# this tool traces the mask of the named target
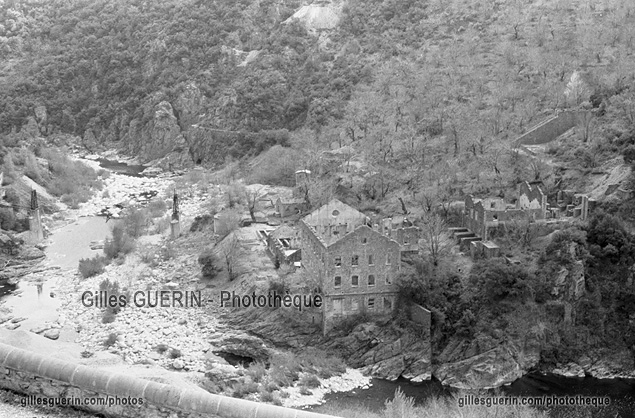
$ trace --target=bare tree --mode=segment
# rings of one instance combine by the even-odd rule
[[[222,241],[217,244],[220,249],[220,255],[225,263],[225,267],[227,271],[229,280],[232,281],[238,276],[241,258],[243,255],[242,247],[238,238],[235,233],[229,235]]]
[[[254,186],[256,187],[247,187],[245,193],[247,205],[251,219],[254,223],[256,221],[255,214],[258,201],[266,195],[265,187]]]
[[[447,225],[443,219],[438,213],[432,212],[426,212],[421,220],[423,238],[426,242],[425,246],[433,265],[437,266],[441,258],[448,252],[452,245],[452,239],[449,237]]]

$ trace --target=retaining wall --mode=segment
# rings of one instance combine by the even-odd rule
[[[540,123],[521,136],[516,141],[516,145],[537,145],[547,143],[555,139],[576,125],[581,116],[578,111],[565,111]]]
[[[291,409],[187,389],[163,384],[59,360],[0,343],[0,387],[39,398],[77,398],[98,397],[139,398],[143,400],[143,405],[85,405],[82,409],[114,417],[129,418],[212,418],[216,417],[229,418],[326,418],[326,415]]]

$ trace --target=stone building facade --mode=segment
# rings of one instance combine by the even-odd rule
[[[407,254],[418,253],[420,248],[419,241],[421,238],[421,230],[417,227],[409,220],[404,216],[394,216],[390,218],[383,218],[371,219],[372,227],[375,230],[399,243],[402,255]]]
[[[494,198],[478,199],[469,194],[465,199],[465,208],[463,216],[463,225],[484,240],[488,239],[488,233],[489,229],[498,227],[506,222],[521,221],[529,219],[531,221],[542,220],[546,218],[547,214],[547,200],[546,196],[538,186],[532,186],[526,182],[520,184],[518,198],[515,204],[507,204],[502,198]]]
[[[301,198],[296,198],[286,199],[278,198],[275,203],[276,212],[279,216],[283,218],[291,216],[298,215],[306,210],[307,210],[308,206],[305,200]]]
[[[401,266],[400,260],[401,248],[398,242],[368,226],[370,220],[363,214],[335,198],[300,221],[300,237],[302,244],[302,266],[320,282],[323,299],[323,331],[325,335],[338,322],[346,317],[364,312],[377,315],[388,315],[392,313],[396,305],[397,288],[395,280]]]

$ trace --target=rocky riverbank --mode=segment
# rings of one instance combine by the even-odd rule
[[[165,232],[139,238],[135,253],[128,255],[123,263],[111,263],[102,274],[86,279],[77,274],[76,265],[57,269],[54,274],[55,300],[60,305],[56,316],[21,328],[54,340],[71,342],[81,347],[82,356],[90,358],[100,353],[108,353],[120,357],[124,363],[180,372],[205,385],[205,372],[210,376],[222,375],[222,381],[239,383],[245,379],[245,368],[239,364],[230,364],[222,357],[228,353],[237,353],[251,342],[265,349],[267,354],[282,352],[273,345],[226,324],[220,317],[218,305],[207,302],[217,295],[219,283],[211,283],[201,280],[198,256],[204,247],[213,245],[212,236],[209,232],[188,233],[174,241]],[[222,186],[199,183],[168,175],[146,178],[111,173],[102,177],[104,188],[76,210],[66,208],[63,212],[44,217],[44,224],[55,224],[51,239],[39,246],[44,249],[59,240],[77,241],[72,234],[82,232],[78,228],[68,236],[55,235],[63,225],[78,224],[78,220],[99,214],[101,210],[146,204],[138,198],[143,191],[156,191],[155,199],[165,199],[169,204],[176,184],[178,188],[183,231],[187,231],[194,217],[207,213],[210,200],[224,198]],[[119,290],[131,297],[138,291],[153,299],[158,291],[200,292],[202,306],[137,307],[131,302],[110,317],[107,309],[87,305],[81,298],[87,292],[97,294],[104,282],[117,283]],[[279,388],[277,397],[283,405],[295,407],[319,403],[324,394],[333,391],[346,391],[369,384],[370,378],[349,368],[343,375],[320,379],[320,385],[308,392],[297,386]],[[29,271],[33,274],[22,275],[21,280],[40,283],[54,277],[46,272]],[[17,318],[10,312],[5,312],[0,319],[8,329],[19,328],[23,318]],[[264,252],[264,244],[256,239],[245,244],[258,253]],[[86,163],[97,169],[98,163],[86,159]],[[40,265],[50,269],[57,267],[48,265],[50,259]],[[71,245],[63,251],[75,252]],[[170,215],[171,207],[167,204],[166,215]],[[268,274],[276,275],[272,265]],[[254,274],[262,273],[255,267]],[[200,178],[201,173],[190,177]],[[45,253],[39,250],[40,259]]]

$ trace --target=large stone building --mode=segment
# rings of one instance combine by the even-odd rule
[[[336,199],[334,199],[301,220],[299,224],[302,250],[302,265],[320,284],[323,301],[323,330],[325,334],[339,321],[345,317],[364,312],[379,315],[391,314],[396,304],[397,289],[395,279],[401,267],[400,258],[401,244],[369,226],[370,220],[362,213]]]

